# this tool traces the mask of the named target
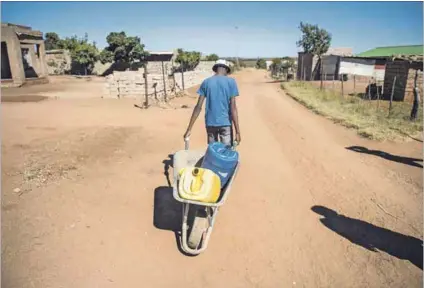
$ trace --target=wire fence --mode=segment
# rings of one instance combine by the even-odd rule
[[[281,80],[283,86],[290,96],[319,114],[328,116],[349,127],[355,127],[363,135],[375,139],[397,139],[395,135],[408,138],[417,137],[421,138],[422,130],[422,114],[423,104],[420,98],[422,91],[423,75],[421,71],[411,69],[405,73],[398,72],[385,74],[372,77],[350,74],[333,75],[324,73],[317,75],[313,72],[308,75],[294,70],[295,80],[291,81],[285,74],[278,71],[269,71],[270,75]]]
[[[330,75],[332,76],[324,75],[320,76],[323,80],[316,80],[310,81],[311,85],[325,92],[330,93],[336,96],[340,96],[340,101],[346,101],[350,103],[357,102],[359,106],[365,108],[363,109],[374,107],[377,114],[378,113],[384,113],[389,117],[394,115],[393,110],[396,105],[396,116],[403,119],[410,118],[414,102],[413,98],[400,100],[393,98],[397,89],[401,89],[398,77],[394,76],[389,86],[385,85],[384,80],[377,79],[373,77],[369,77],[349,74],[343,74],[338,76]],[[421,107],[423,102],[418,100]]]

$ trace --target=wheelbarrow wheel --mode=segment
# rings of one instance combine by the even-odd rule
[[[208,221],[206,213],[206,211],[202,209],[197,209],[195,213],[195,214],[192,227],[191,227],[188,239],[188,246],[192,249],[198,249],[199,246],[202,240],[204,233],[208,227]]]

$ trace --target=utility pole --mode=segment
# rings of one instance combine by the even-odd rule
[[[238,50],[238,31],[239,27],[237,26],[235,26],[236,33],[235,37],[236,45],[236,64],[238,69],[240,69],[239,61],[238,52],[239,48]]]

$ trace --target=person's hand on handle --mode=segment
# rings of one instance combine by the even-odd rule
[[[185,142],[186,141],[187,141],[191,134],[191,131],[189,130],[187,130],[184,135],[183,137]]]
[[[236,133],[235,141],[237,142],[237,145],[240,145],[241,140],[241,136],[240,133]]]

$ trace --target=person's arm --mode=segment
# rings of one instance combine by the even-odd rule
[[[191,130],[201,111],[205,97],[206,97],[206,85],[207,85],[206,81],[207,80],[203,81],[197,92],[199,96],[198,101],[195,107],[194,107],[190,121],[186,131],[184,135],[184,139],[188,138],[191,134]]]
[[[198,101],[195,107],[194,107],[192,115],[187,129],[185,134],[184,135],[184,139],[188,138],[191,134],[191,132],[192,128],[200,113],[204,102],[205,97],[203,96],[199,96]]]
[[[230,101],[230,107],[231,111],[232,121],[233,122],[236,134],[235,141],[239,144],[241,141],[241,135],[238,118],[238,112],[236,103],[236,99],[239,95],[239,93],[237,85],[235,80],[233,80],[232,91],[232,93]]]
[[[231,105],[231,113],[232,119],[235,129],[236,135],[235,139],[239,145],[240,141],[241,143],[241,136],[238,119],[238,112],[236,102],[236,97],[232,97],[230,101]]]

